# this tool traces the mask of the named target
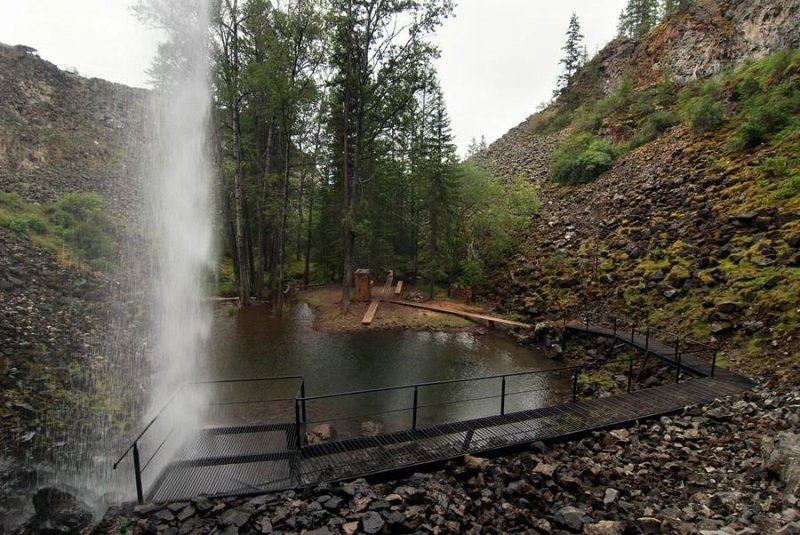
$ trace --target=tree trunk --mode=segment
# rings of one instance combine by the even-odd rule
[[[438,253],[438,244],[437,240],[438,228],[438,218],[435,209],[431,215],[430,244],[430,255],[431,255],[429,263],[429,288],[428,297],[430,301],[434,300],[434,289],[436,277],[436,269]]]
[[[314,201],[314,193],[313,188],[314,186],[313,177],[312,177],[309,184],[309,190],[308,194],[309,202],[309,207],[307,227],[307,231],[304,266],[303,282],[305,287],[309,286],[310,270],[310,258],[312,242],[313,205]]]
[[[343,315],[349,312],[351,296],[351,285],[353,274],[353,246],[354,236],[352,228],[352,214],[349,168],[349,152],[348,148],[349,142],[349,117],[348,92],[345,91],[344,103],[343,154],[343,237],[343,250],[342,295],[340,306],[340,311]]]
[[[250,277],[245,238],[244,203],[244,184],[240,124],[240,116],[238,92],[239,61],[238,20],[237,0],[233,0],[232,17],[233,21],[232,50],[231,97],[231,112],[232,144],[234,159],[235,220],[236,226],[236,250],[239,274],[239,298],[241,306],[250,306]]]
[[[255,293],[260,297],[264,298],[264,277],[267,267],[267,250],[266,213],[265,215],[267,196],[268,182],[268,178],[271,162],[272,140],[274,122],[270,120],[267,136],[266,147],[264,152],[261,194],[259,200],[258,219],[257,224],[258,228],[257,233],[259,256],[258,275],[255,280]]]
[[[277,316],[281,316],[284,304],[284,295],[283,281],[285,270],[285,253],[286,231],[288,212],[289,186],[290,167],[291,135],[287,128],[285,133],[286,137],[285,156],[282,190],[282,202],[279,225],[278,254],[278,292],[275,311]]]

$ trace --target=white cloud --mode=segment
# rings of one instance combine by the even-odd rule
[[[41,57],[58,65],[74,67],[85,76],[102,78],[129,85],[142,87],[147,85],[146,69],[149,65],[155,50],[155,32],[146,28],[138,22],[129,10],[133,0],[3,0],[0,9],[0,42],[8,44],[24,44],[37,49]]]
[[[442,86],[451,116],[453,132],[460,152],[464,152],[471,138],[483,135],[491,142],[534,112],[538,104],[550,98],[560,71],[559,64],[569,19],[573,12],[577,13],[590,55],[614,37],[619,13],[625,5],[625,0],[566,0],[559,2],[532,0],[460,0],[456,9],[456,18],[447,21],[434,40],[443,51],[438,65]]]

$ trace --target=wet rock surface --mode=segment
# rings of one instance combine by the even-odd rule
[[[226,533],[234,527],[241,533],[492,533],[520,532],[550,534],[726,533],[731,534],[794,533],[800,518],[797,505],[800,497],[792,479],[795,472],[779,469],[792,457],[800,424],[800,395],[791,388],[761,385],[741,398],[726,399],[631,428],[596,433],[571,443],[546,445],[537,443],[524,453],[493,459],[470,456],[437,472],[416,474],[406,479],[372,484],[363,480],[248,498],[196,498],[187,506],[185,519],[174,515],[170,504],[130,505],[110,511],[92,533],[123,529],[136,533]],[[770,437],[775,448],[763,450]]]

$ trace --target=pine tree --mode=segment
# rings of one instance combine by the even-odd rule
[[[565,45],[562,49],[565,54],[559,63],[563,65],[563,72],[558,78],[556,86],[555,95],[560,95],[567,88],[572,77],[580,66],[585,62],[585,47],[582,42],[584,36],[580,32],[580,24],[576,13],[572,13],[566,35],[567,39]]]
[[[681,11],[687,8],[691,0],[664,0],[662,10],[664,17],[668,16],[678,11]]]
[[[618,30],[619,36],[633,39],[637,39],[646,33],[656,25],[659,21],[660,9],[659,0],[628,0],[626,7],[620,15]]]

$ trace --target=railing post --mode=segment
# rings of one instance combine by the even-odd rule
[[[629,394],[632,390],[632,385],[633,365],[633,352],[629,360],[629,367],[628,380],[627,391]]]
[[[711,377],[714,377],[715,375],[717,352],[718,351],[714,350],[712,358],[711,373]]]
[[[299,450],[301,446],[301,430],[300,405],[299,400],[295,399],[295,415],[296,439],[297,449]]]
[[[646,329],[645,351],[645,354],[647,354],[649,350],[649,344],[650,330],[650,326],[648,325]]]
[[[577,401],[578,379],[580,370],[580,368],[576,368],[573,372],[573,382],[572,397],[572,401],[575,402]]]
[[[135,475],[135,479],[137,495],[137,500],[140,504],[144,502],[141,476],[140,461],[138,446],[138,442],[134,442],[133,447],[133,455]]]
[[[417,423],[418,407],[418,386],[415,386],[414,389],[413,407],[412,426],[412,430],[416,430]]]
[[[616,317],[614,317],[613,320],[613,334],[614,338],[616,338],[617,332],[617,325],[618,321]]]
[[[631,329],[631,345],[635,344],[634,343],[634,340],[636,327],[635,323],[633,323]]]
[[[681,370],[681,355],[679,352],[677,355],[676,377],[676,384],[679,383],[680,374]]]
[[[306,402],[306,398],[304,381],[302,381],[300,386],[300,390],[302,407],[302,420],[304,423],[307,421]]]
[[[505,405],[506,383],[506,377],[504,376],[502,377],[501,390],[501,402],[500,415],[504,417],[505,411]]]

